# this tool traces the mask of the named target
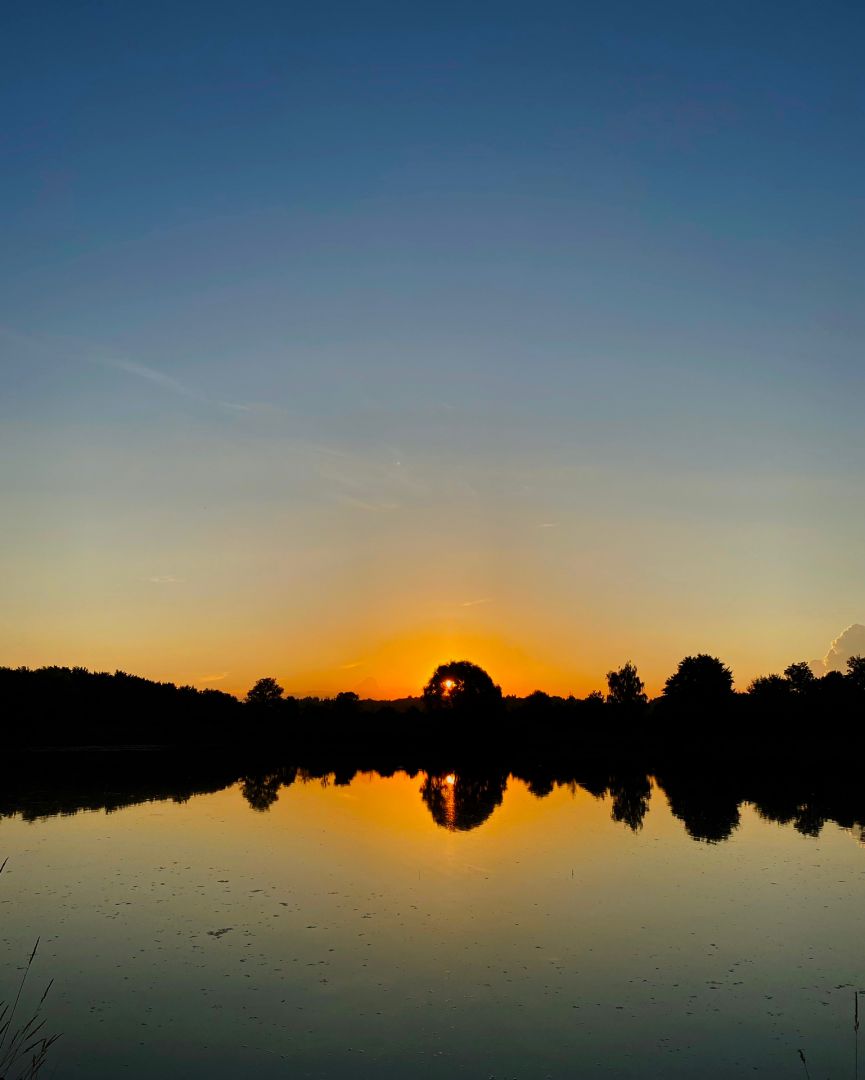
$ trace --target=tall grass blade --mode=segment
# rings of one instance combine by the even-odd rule
[[[45,1036],[43,1032],[46,1020],[40,1016],[40,1011],[53,984],[53,978],[49,981],[32,1015],[18,1028],[13,1027],[13,1021],[41,940],[37,938],[20,979],[16,993],[11,1005],[7,1002],[0,1002],[0,1080],[35,1080],[45,1064],[49,1051],[60,1035]],[[8,858],[0,862],[0,874],[7,865]]]

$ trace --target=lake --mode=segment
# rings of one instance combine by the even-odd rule
[[[136,803],[148,792],[105,781],[100,797],[75,796],[75,758],[63,800],[33,780],[0,822],[0,935],[3,947],[0,996],[8,998],[37,937],[42,937],[24,999],[34,1004],[50,977],[55,981],[44,1008],[50,1030],[62,1032],[44,1075],[92,1080],[165,1077],[472,1078],[500,1080],[587,1077],[805,1077],[801,1049],[813,1079],[855,1077],[854,1001],[865,982],[865,853],[859,821],[803,820],[802,810],[772,819],[750,802],[682,808],[684,796],[644,777],[616,786],[526,782],[507,774],[372,774],[313,777],[293,769],[265,773],[199,795],[178,784],[175,797]]]

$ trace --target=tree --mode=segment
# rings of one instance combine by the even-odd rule
[[[748,686],[747,693],[762,705],[768,707],[780,707],[789,700],[791,694],[795,692],[791,680],[776,674],[757,677]]]
[[[629,661],[617,671],[609,671],[606,676],[609,692],[606,699],[608,704],[627,706],[646,705],[648,696],[644,693],[644,684],[638,675],[637,667]]]
[[[247,704],[258,707],[272,708],[282,702],[283,688],[271,677],[266,677],[258,680],[248,692],[245,699]]]
[[[816,681],[816,677],[808,662],[802,661],[789,665],[784,672],[784,676],[788,681],[793,692],[797,694],[803,694],[812,689]]]
[[[855,688],[848,676],[843,675],[840,671],[833,670],[828,672],[817,681],[817,695],[822,709],[828,710],[838,716],[843,715],[843,711],[850,702],[850,692]]]
[[[552,700],[549,694],[540,690],[535,690],[525,697],[525,703],[543,709],[549,706]]]
[[[852,656],[847,661],[847,678],[851,683],[855,690],[861,693],[865,692],[865,657],[861,656]]]
[[[733,696],[733,680],[732,671],[717,658],[706,654],[685,657],[679,664],[677,671],[666,680],[662,696],[670,702],[683,705],[704,707],[727,703]]]
[[[435,709],[472,710],[497,710],[502,704],[502,690],[482,668],[468,661],[451,661],[437,667],[424,689],[423,696],[426,705]]]
[[[345,719],[354,716],[359,710],[359,703],[360,699],[357,693],[350,691],[342,691],[337,694],[333,701],[333,708],[335,713],[340,717]]]

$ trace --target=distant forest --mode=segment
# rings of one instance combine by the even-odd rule
[[[586,752],[668,757],[679,753],[764,751],[774,756],[796,750],[800,753],[845,752],[864,741],[862,720],[865,716],[865,657],[850,658],[846,672],[832,671],[818,678],[806,662],[791,664],[783,673],[756,678],[744,692],[734,692],[732,671],[716,657],[700,654],[683,658],[658,697],[649,702],[635,665],[629,663],[606,674],[607,692],[596,691],[585,698],[551,696],[539,690],[523,698],[505,695],[482,668],[464,660],[440,664],[419,696],[396,702],[367,701],[348,691],[329,698],[287,696],[273,677],[260,678],[242,701],[221,691],[156,682],[118,671],[112,674],[78,667],[0,668],[0,723],[6,748],[145,745],[158,746],[271,748],[352,753],[384,748],[436,752],[444,748],[479,754]]]

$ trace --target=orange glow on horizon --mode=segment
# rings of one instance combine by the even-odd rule
[[[298,666],[292,671],[285,671],[283,649],[275,657],[272,644],[267,650],[273,658],[269,663],[264,657],[264,649],[255,667],[239,685],[234,674],[219,687],[243,695],[257,678],[271,673],[294,697],[312,694],[330,696],[342,690],[353,690],[366,699],[389,700],[420,696],[426,683],[438,665],[452,661],[467,660],[482,667],[502,689],[503,693],[523,696],[537,689],[555,693],[583,696],[592,690],[603,688],[603,678],[596,679],[555,657],[529,651],[526,647],[499,633],[472,633],[442,629],[408,633],[375,640],[348,640],[327,667],[312,658],[304,665],[298,655]],[[457,680],[445,679],[440,683],[443,696],[455,689]]]
[[[679,638],[670,631],[639,651],[610,638],[609,628],[535,627],[522,622],[520,636],[506,634],[490,606],[466,609],[477,623],[486,618],[488,626],[458,626],[434,612],[425,628],[416,628],[410,615],[395,633],[381,627],[340,624],[338,629],[296,636],[284,622],[261,620],[247,636],[226,635],[223,621],[215,619],[193,634],[187,621],[137,622],[134,632],[118,633],[118,623],[81,635],[74,649],[66,648],[58,636],[50,637],[45,647],[19,645],[3,655],[9,666],[80,665],[95,671],[122,670],[145,678],[225,691],[242,699],[259,678],[272,675],[290,696],[332,697],[342,691],[353,691],[363,699],[382,700],[418,699],[435,668],[452,660],[467,660],[483,668],[506,695],[525,696],[536,690],[581,698],[593,691],[605,691],[605,672],[630,658],[634,660],[650,696],[656,696],[682,656],[694,651],[689,642],[700,639],[700,649],[719,656],[732,667],[740,690],[752,676],[765,672],[773,661],[754,661],[755,649],[746,641],[738,645],[738,653],[718,638],[702,637],[690,629]]]

